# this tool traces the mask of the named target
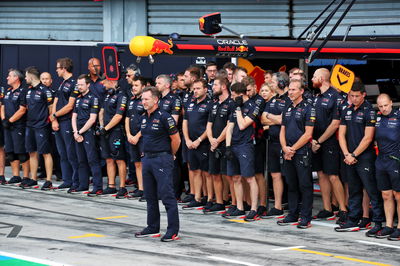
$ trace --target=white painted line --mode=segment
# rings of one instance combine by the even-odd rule
[[[260,265],[251,263],[240,261],[235,260],[231,259],[224,258],[220,257],[212,256],[208,256],[208,258],[219,261],[222,261],[232,263],[244,265],[251,266],[262,266]]]
[[[366,241],[360,240],[355,241],[357,242],[370,245],[374,245],[386,247],[398,249],[400,249],[400,246],[396,246],[392,245],[379,243]]]
[[[311,225],[318,225],[322,226],[329,227],[333,228],[338,227],[338,226],[339,225],[330,223],[319,221],[311,221]]]
[[[291,247],[286,247],[271,249],[274,251],[278,251],[289,250],[295,248],[304,248],[307,246],[293,246]]]
[[[52,261],[41,259],[31,257],[5,252],[0,251],[0,255],[2,256],[11,257],[17,259],[24,260],[36,263],[44,264],[54,266],[70,266],[67,264],[54,262]]]

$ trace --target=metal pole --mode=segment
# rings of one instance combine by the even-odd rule
[[[336,29],[352,7],[356,0],[352,0],[351,2],[338,20],[334,26],[331,30],[328,35],[323,41],[315,52],[316,53],[311,53],[310,57],[309,58],[309,63],[311,63],[315,57],[317,57],[323,47],[330,38]]]

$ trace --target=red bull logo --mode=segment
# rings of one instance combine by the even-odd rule
[[[156,38],[152,45],[152,47],[150,51],[150,54],[159,54],[164,52],[169,54],[173,54],[173,52],[171,49],[173,46],[172,40],[169,39],[167,43],[157,39]]]
[[[241,52],[247,52],[248,51],[248,47],[244,46],[240,46],[236,48],[236,51]]]
[[[151,55],[164,53],[164,52],[168,54],[173,54],[173,51],[170,49],[174,46],[172,40],[168,40],[168,43],[154,38],[149,36],[137,36],[132,39],[131,40],[129,44],[129,48],[132,54],[139,57],[143,57]]]

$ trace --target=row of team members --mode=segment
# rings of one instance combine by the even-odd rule
[[[362,206],[363,187],[370,198],[375,226],[366,233],[370,236],[398,238],[399,230],[393,229],[394,197],[399,201],[398,148],[393,131],[379,128],[387,127],[398,130],[397,117],[376,125],[375,112],[365,98],[365,88],[356,82],[347,99],[329,85],[329,70],[318,69],[312,79],[314,87],[321,91],[316,97],[307,96],[301,69],[290,71],[291,81],[285,73],[265,74],[267,83],[260,89],[275,92],[260,96],[252,78],[247,78],[245,69],[227,66],[217,74],[216,63],[207,64],[205,71],[210,80],[200,79],[201,73],[197,67],[189,67],[181,76],[183,85],[172,92],[170,76],[161,75],[156,78],[156,89],[145,90],[146,82],[135,74],[135,68],[128,68],[126,78],[132,89],[126,93],[120,90],[118,82],[106,81],[96,87],[88,75],[80,75],[76,84],[72,77],[72,61],[67,58],[57,60],[57,73],[64,80],[54,95],[39,79],[39,71],[32,66],[26,70],[26,82],[31,87],[27,90],[20,88],[23,76],[18,70],[10,70],[8,80],[11,88],[4,93],[1,112],[6,154],[12,163],[14,184],[19,175],[19,164],[23,164],[24,174],[21,185],[25,187],[37,185],[38,154],[43,154],[48,178],[42,188],[50,188],[53,163],[49,148],[50,123],[56,134],[57,148],[60,154],[63,183],[59,188],[69,188],[69,192],[86,191],[89,187],[89,176],[93,175],[93,189],[88,195],[115,194],[119,198],[128,195],[125,185],[127,164],[135,166],[139,186],[134,195],[140,197],[168,196],[162,203],[174,207],[168,189],[174,190],[175,198],[180,198],[180,163],[186,161],[189,169],[190,193],[183,201],[185,210],[204,206],[204,213],[224,211],[229,189],[233,204],[222,217],[228,218],[245,215],[245,210],[250,210],[244,220],[253,221],[260,217],[279,217],[283,216],[282,201],[284,178],[288,187],[289,214],[277,223],[281,225],[297,224],[298,228],[309,228],[311,220],[313,186],[311,171],[317,170],[325,208],[313,218],[328,219],[333,216],[332,201],[339,207],[339,231],[352,231],[369,227],[367,215]],[[151,94],[150,98],[159,100],[154,110],[160,110],[171,115],[164,123],[161,118],[154,118],[149,132],[156,132],[182,124],[180,135],[182,140],[181,153],[169,142],[145,142],[146,137],[142,135],[148,125],[142,95],[144,90]],[[143,158],[161,157],[165,154],[182,156],[182,160],[173,160],[171,171],[172,181],[158,180],[154,169],[161,165],[151,165],[151,171],[142,167]],[[267,213],[263,156],[267,131],[267,168],[272,177],[276,204]],[[377,119],[385,121],[386,116],[396,114],[387,95],[382,95],[377,101],[383,115]],[[148,200],[148,223],[158,223],[148,230],[151,234],[159,230],[159,214],[154,204]],[[376,177],[374,166],[375,159],[372,147],[375,125],[377,129],[376,141],[385,155],[378,156]],[[178,233],[179,224],[175,213],[167,215],[172,224],[167,239],[173,239]],[[98,142],[100,143],[101,157],[106,160],[108,185],[103,189]],[[386,227],[382,227],[383,215],[382,200],[379,189],[385,200]],[[120,178],[120,190],[115,189],[116,171]],[[99,60],[91,59],[92,68],[99,68]],[[145,185],[151,175],[155,178],[155,183]],[[349,196],[347,208],[344,186],[348,189]],[[162,188],[158,186],[170,181],[172,185]],[[28,158],[32,179],[29,174]],[[338,139],[335,133],[339,127]],[[344,164],[340,165],[342,155]]]

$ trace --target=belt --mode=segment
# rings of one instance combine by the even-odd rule
[[[165,152],[147,152],[143,155],[148,158],[153,158],[158,157],[164,155],[171,155],[171,153],[169,152],[163,151]]]

